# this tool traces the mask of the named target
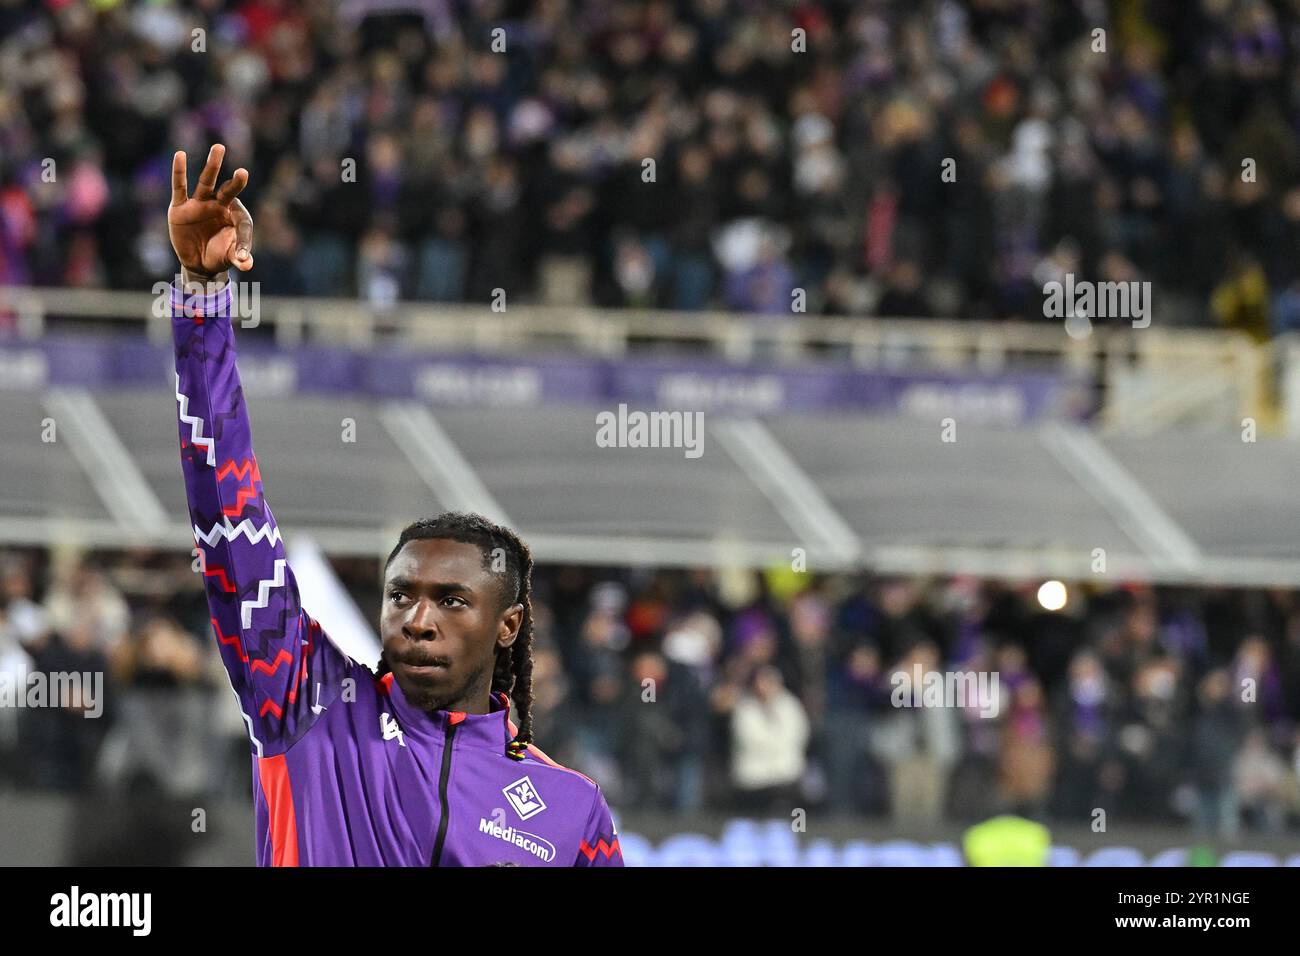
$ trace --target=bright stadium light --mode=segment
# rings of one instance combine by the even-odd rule
[[[1062,582],[1055,580],[1048,580],[1041,585],[1037,593],[1037,598],[1041,606],[1048,611],[1058,611],[1065,607],[1068,599],[1066,587]]]

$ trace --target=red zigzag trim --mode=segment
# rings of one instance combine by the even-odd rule
[[[268,665],[265,660],[258,660],[251,663],[250,671],[255,673],[259,670],[269,675],[274,675],[281,663],[286,663],[292,664],[292,658],[287,649],[281,648],[281,649],[271,664]]]
[[[306,659],[314,647],[315,630],[319,627],[314,622],[309,632],[310,636],[303,658],[298,679],[291,684],[287,701],[291,704],[295,703],[299,687],[307,680]],[[260,671],[269,675],[275,675],[281,664],[286,662],[292,665],[293,658],[287,649],[282,648],[270,665],[263,660],[252,661],[249,671],[254,673]],[[215,617],[211,617],[210,620],[220,644],[234,645],[240,661],[248,665],[249,659],[238,635],[224,636]],[[258,714],[263,717],[268,711],[273,712],[277,719],[282,719],[283,709],[268,698],[263,704]]]
[[[238,480],[242,482],[251,474],[251,479],[248,486],[239,488],[234,505],[222,508],[222,513],[229,517],[236,517],[242,512],[244,505],[249,499],[256,498],[258,493],[254,484],[261,481],[260,470],[255,458],[244,459],[242,465],[233,459],[229,459],[218,468],[216,475],[218,482],[233,472]]]
[[[614,853],[621,853],[618,838],[615,838],[612,844],[607,844],[603,838],[600,838],[595,847],[591,847],[584,838],[581,842],[579,850],[588,858],[589,862],[594,860],[595,856],[598,851],[604,854],[606,859],[611,859]]]
[[[221,580],[222,590],[227,593],[232,593],[236,590],[233,584],[227,579],[225,569],[220,567],[205,567],[203,573],[205,577],[219,576]]]
[[[223,635],[217,619],[213,616],[210,620],[219,643],[227,645],[234,644],[237,654],[242,663],[247,664],[249,660],[238,634],[234,634],[228,637]]]

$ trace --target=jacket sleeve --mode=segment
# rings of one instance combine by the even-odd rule
[[[284,752],[311,728],[337,696],[350,662],[300,606],[299,594],[275,520],[263,497],[262,477],[252,446],[249,419],[238,373],[232,319],[232,284],[213,295],[187,295],[175,284],[171,290],[171,311],[175,356],[175,385],[182,466],[191,523],[219,652],[237,697],[255,755],[273,756]]]
[[[603,793],[597,787],[594,803],[584,826],[584,833],[574,865],[580,867],[623,867],[624,863],[615,826]]]

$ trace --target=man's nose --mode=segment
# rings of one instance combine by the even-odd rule
[[[421,599],[414,604],[403,625],[404,636],[411,640],[431,640],[436,636],[437,626],[436,616],[431,602]]]

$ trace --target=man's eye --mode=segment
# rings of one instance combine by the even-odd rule
[[[468,606],[466,602],[462,598],[452,595],[454,596],[448,596],[444,599],[444,603],[451,601],[460,602],[459,606]]]
[[[391,601],[398,602],[406,596],[403,592],[393,591],[389,593],[389,598]]]

